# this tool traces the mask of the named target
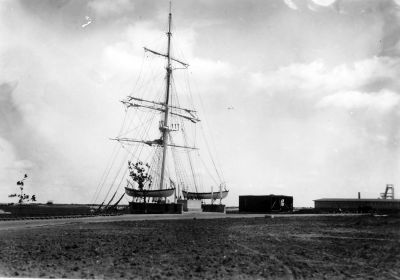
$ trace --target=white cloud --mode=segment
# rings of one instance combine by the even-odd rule
[[[296,10],[298,10],[298,8],[296,4],[291,0],[283,0],[286,5],[291,9]]]
[[[376,110],[380,112],[386,112],[391,110],[400,104],[400,95],[394,92],[389,90],[384,89],[378,92],[373,92],[347,91],[342,91],[325,97],[316,105],[323,108],[328,107],[335,107],[347,109],[361,109]]]
[[[335,0],[307,0],[307,6],[310,10],[314,12],[318,12],[324,10],[324,9],[333,7],[333,4],[337,1]]]
[[[271,72],[265,73],[250,73],[250,80],[252,85],[255,89],[267,91],[271,94],[290,91],[303,92],[308,95],[323,95],[338,91],[350,90],[357,89],[364,86],[372,86],[375,82],[377,83],[382,80],[387,80],[396,81],[396,78],[400,71],[398,66],[399,60],[385,57],[376,57],[367,59],[350,64],[344,64],[332,67],[328,67],[321,59],[307,64],[296,63],[283,67]]]
[[[198,73],[208,76],[204,79],[208,80],[212,80],[220,78],[228,78],[232,76],[233,72],[233,67],[227,63],[222,61],[217,60],[217,61],[197,58],[192,61],[193,69],[194,67]]]
[[[25,172],[31,170],[33,167],[34,169],[34,163],[32,161],[28,160],[19,160],[14,162],[13,168],[17,170],[24,170]]]
[[[15,152],[11,143],[0,137],[0,171],[1,169],[0,176],[0,181],[2,186],[0,189],[0,196],[2,203],[5,199],[8,195],[16,190],[15,182],[17,181],[21,170],[16,170],[14,164],[16,160]]]
[[[314,3],[321,6],[329,6],[336,2],[336,0],[310,0]]]
[[[134,8],[132,2],[128,0],[93,0],[89,2],[88,3],[88,7],[99,17],[106,17],[118,15],[128,10],[132,10]]]
[[[318,11],[318,7],[315,6],[318,6],[312,3],[314,2],[308,1],[307,6],[311,11],[316,12]]]
[[[0,137],[0,153],[1,157],[0,166],[1,169],[6,168],[10,168],[10,162],[14,162],[15,158],[15,157],[12,145],[7,141],[4,139]],[[4,174],[5,173],[0,173],[0,179]]]
[[[214,96],[226,94],[230,92],[230,88],[233,84],[232,79],[235,73],[235,68],[228,63],[221,61],[216,61],[205,59],[199,58],[195,58],[190,62],[191,64],[189,71],[194,74],[191,78],[191,83],[196,90],[198,92],[203,96],[207,95],[208,96],[214,95]],[[179,85],[181,88],[183,87]]]
[[[108,82],[111,78],[116,77],[124,78],[124,79],[128,78],[128,73],[132,73],[137,70],[140,65],[140,61],[129,48],[129,45],[123,42],[119,42],[112,45],[106,46],[103,50],[101,60],[100,59],[101,64],[98,70],[102,78],[102,80]]]

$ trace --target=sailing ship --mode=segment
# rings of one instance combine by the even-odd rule
[[[219,171],[197,111],[193,107],[194,102],[187,77],[180,72],[187,70],[190,65],[174,56],[171,30],[172,16],[171,7],[168,18],[168,24],[166,48],[165,52],[144,48],[145,58],[152,66],[148,68],[142,68],[139,75],[144,80],[138,79],[136,85],[135,94],[131,94],[121,101],[125,108],[126,116],[118,137],[113,138],[127,152],[127,156],[123,157],[124,162],[128,161],[128,169],[120,168],[126,170],[113,178],[113,184],[117,185],[116,190],[107,206],[111,203],[124,179],[126,180],[125,192],[116,203],[119,203],[124,195],[131,196],[135,202],[160,202],[183,200],[221,200],[227,196],[229,192],[226,188],[221,172]],[[138,180],[134,178],[136,170],[148,179],[138,184]],[[208,163],[203,158],[200,152],[200,145],[206,147]],[[157,88],[158,82],[148,82],[146,78],[164,80],[165,84]],[[182,96],[178,94],[177,85],[189,91]],[[184,82],[179,84],[175,76],[180,76],[184,78]],[[200,123],[202,134],[196,130]],[[212,186],[216,187],[216,191],[212,192]],[[112,193],[110,188],[106,195]],[[165,71],[158,70],[165,67]],[[209,170],[211,165],[213,171]],[[111,173],[108,169],[106,173]]]

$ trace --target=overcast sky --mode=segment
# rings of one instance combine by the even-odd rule
[[[363,197],[377,198],[388,182],[400,186],[399,164],[400,48],[400,0],[269,0],[181,0],[173,2],[173,29],[176,45],[190,64],[190,76],[194,90],[201,94],[224,176],[231,191],[226,201],[227,205],[238,205],[238,194],[278,194],[293,195],[295,206],[313,206],[312,200],[324,197],[356,197],[359,190]],[[15,182],[28,172],[26,192],[35,193],[41,203],[46,201],[84,203],[91,202],[113,146],[107,138],[116,136],[124,113],[119,100],[131,93],[143,56],[143,46],[159,46],[165,44],[165,33],[167,25],[168,1],[89,0],[40,0],[30,1],[0,0],[0,202],[12,201],[6,196],[17,190]]]

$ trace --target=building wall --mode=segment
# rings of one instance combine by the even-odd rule
[[[239,196],[239,212],[254,212],[258,213],[275,212],[287,212],[293,210],[293,197],[289,196],[275,195],[270,195],[266,196]]]
[[[400,210],[400,200],[371,200],[356,199],[352,200],[347,200],[343,201],[339,200],[315,200],[315,208],[321,210],[336,210],[340,209],[344,211],[349,210]]]

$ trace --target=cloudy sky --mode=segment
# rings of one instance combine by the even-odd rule
[[[359,190],[363,197],[377,197],[388,182],[400,186],[399,163],[400,75],[400,0],[233,0],[173,0],[174,36],[185,60],[190,63],[190,77],[195,90],[202,95],[207,121],[212,131],[218,158],[231,193],[225,203],[236,206],[240,194],[285,194],[294,196],[295,206],[313,206],[312,200],[323,197],[356,197]],[[113,147],[108,138],[116,135],[124,115],[119,100],[131,93],[143,56],[143,46],[157,46],[164,44],[169,1],[88,0],[53,0],[17,1],[0,0],[0,202],[12,201],[6,196],[17,190],[15,182],[28,172],[27,192],[36,194],[40,202],[46,201],[84,203],[91,202]]]

